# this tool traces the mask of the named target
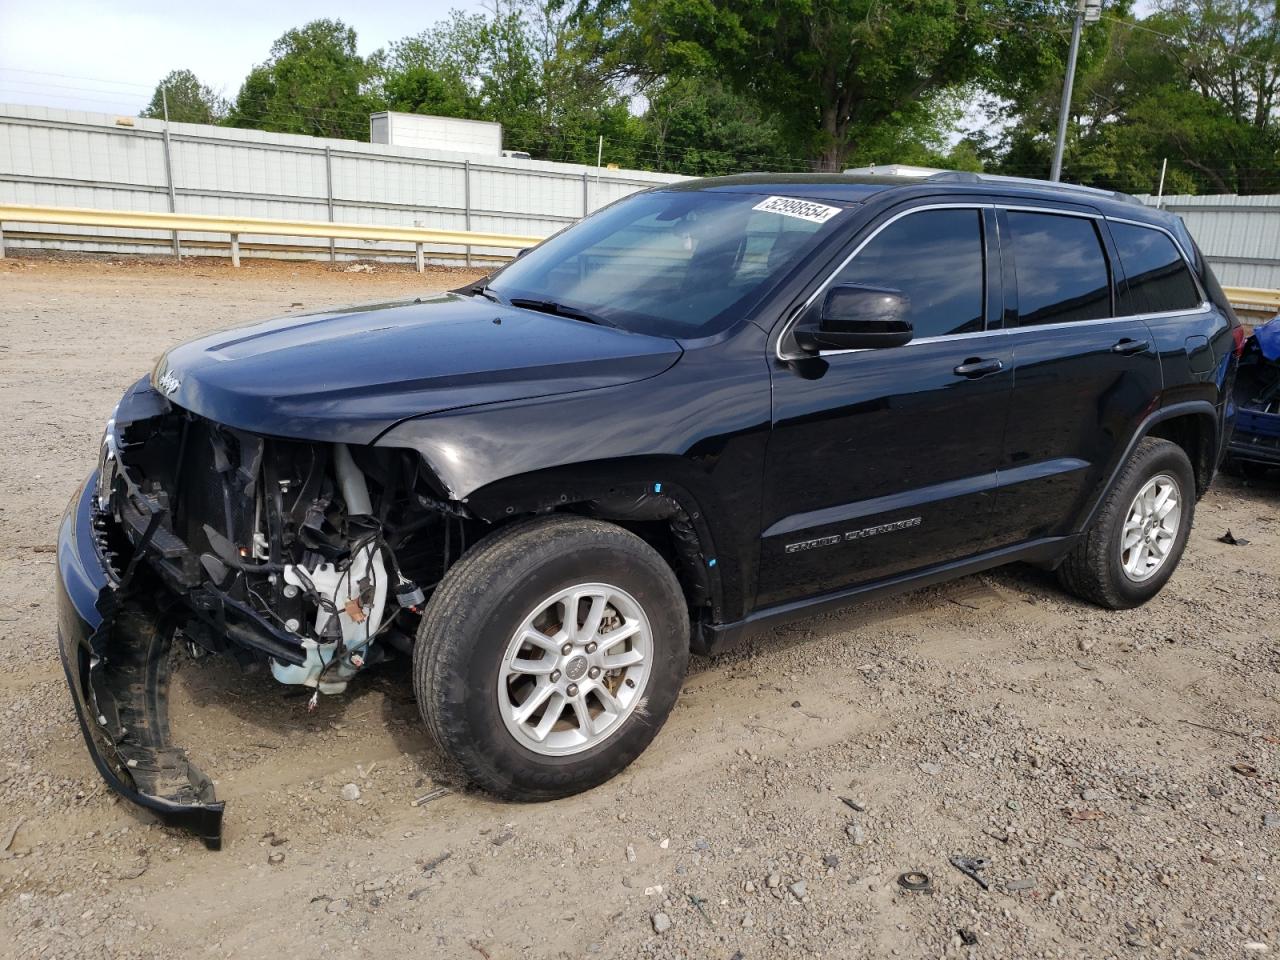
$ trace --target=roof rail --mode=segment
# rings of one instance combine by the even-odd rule
[[[963,171],[945,171],[926,177],[927,182],[944,183],[972,183],[1007,184],[1011,186],[1022,185],[1061,190],[1065,192],[1083,193],[1112,199],[1142,206],[1142,202],[1130,194],[1063,182]]]

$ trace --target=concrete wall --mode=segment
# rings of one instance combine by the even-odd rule
[[[627,194],[683,178],[652,173],[402,147],[190,124],[170,126],[170,155],[176,212],[464,229],[524,235],[549,235],[586,214]],[[162,121],[133,118],[124,126],[112,115],[38,107],[0,105],[0,202],[128,210],[169,211],[170,199]],[[6,243],[11,246],[120,252],[163,252],[171,248],[171,235],[158,231],[6,224]],[[243,249],[270,243],[272,255],[315,256],[330,244],[309,237],[242,237]],[[411,252],[412,245],[338,240],[338,256],[373,256]],[[184,233],[180,239],[190,253],[227,254],[228,238]],[[446,261],[463,256],[460,248],[439,248],[432,259]]]

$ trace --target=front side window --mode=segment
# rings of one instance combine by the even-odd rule
[[[842,221],[845,210],[830,203],[729,192],[678,190],[641,193],[613,204],[555,236],[509,265],[491,280],[487,289],[505,299],[545,301],[590,314],[609,324],[634,332],[674,337],[701,337],[720,331],[744,316]]]
[[[1161,231],[1128,223],[1111,222],[1110,227],[1127,280],[1128,290],[1122,299],[1122,312],[1129,314],[1170,312],[1196,309],[1201,303],[1200,293],[1183,257],[1170,237]]]
[[[1009,240],[1016,272],[1020,321],[1022,326],[1085,321],[1111,317],[1111,288],[1108,261],[1093,219],[1064,215],[1011,211],[1007,214],[1011,236]]]
[[[978,331],[984,328],[985,278],[982,211],[975,209],[922,210],[887,225],[834,277],[834,285],[852,284],[896,289],[908,296],[915,339]]]

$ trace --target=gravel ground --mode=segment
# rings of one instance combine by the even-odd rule
[[[0,955],[16,957],[343,956],[747,958],[802,957],[1038,958],[1251,957],[1280,953],[1280,482],[1219,481],[1201,504],[1185,560],[1164,593],[1142,610],[1109,614],[1066,597],[1044,573],[1016,567],[787,627],[721,659],[694,661],[680,704],[655,744],[620,778],[588,794],[550,804],[509,806],[458,788],[416,808],[410,802],[441,784],[443,764],[418,719],[407,676],[385,668],[307,714],[306,697],[212,659],[174,661],[173,730],[228,802],[226,845],[218,854],[155,823],[106,791],[83,748],[54,647],[51,550],[61,509],[92,463],[101,427],[119,395],[169,343],[218,326],[330,304],[390,298],[463,283],[464,273],[335,272],[319,264],[163,262],[0,260],[0,403],[8,415],[0,424],[0,581],[9,585],[0,605],[0,841]],[[981,885],[948,862],[955,856],[988,858]],[[928,873],[933,893],[906,892],[897,882],[905,870]],[[1219,543],[1228,528],[1248,545]]]

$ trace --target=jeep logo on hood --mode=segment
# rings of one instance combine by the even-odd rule
[[[166,371],[162,376],[157,379],[156,384],[157,389],[166,396],[172,396],[181,387],[181,379],[171,371]]]

